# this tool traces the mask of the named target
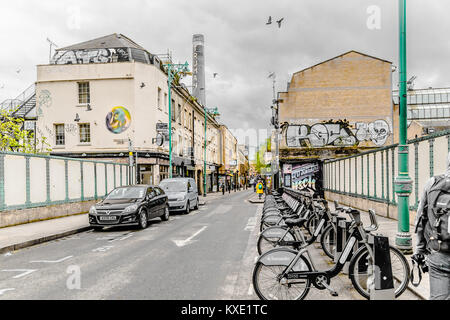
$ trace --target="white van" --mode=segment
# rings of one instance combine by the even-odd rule
[[[191,209],[198,209],[199,203],[198,191],[196,183],[194,179],[190,178],[173,178],[171,179],[166,179],[161,182],[158,186],[168,195],[169,211],[174,212],[181,211],[187,214],[189,213]]]

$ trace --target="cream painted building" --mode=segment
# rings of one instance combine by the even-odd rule
[[[169,163],[169,152],[168,141],[162,145],[161,136],[168,137],[169,107],[167,74],[159,59],[128,38],[120,34],[114,34],[57,50],[50,65],[37,65],[36,99],[37,129],[38,135],[47,137],[52,149],[52,154],[79,158],[111,160],[128,164],[130,160],[129,151],[133,151],[133,162],[137,162],[137,181],[143,183],[158,184],[161,180],[168,177]],[[202,192],[203,182],[203,167],[205,135],[204,128],[204,108],[195,101],[184,86],[178,84],[172,87],[172,143],[174,176],[189,176],[196,179]],[[208,114],[207,121],[207,139],[206,155],[209,189],[217,185],[219,169],[222,164],[221,128],[218,122]]]

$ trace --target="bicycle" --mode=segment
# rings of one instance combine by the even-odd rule
[[[373,279],[374,275],[373,254],[372,249],[367,240],[368,236],[365,232],[371,232],[371,228],[365,229],[362,224],[359,211],[348,207],[345,212],[349,214],[352,220],[352,224],[350,228],[350,235],[338,260],[334,267],[325,271],[317,271],[307,249],[303,248],[299,251],[282,247],[273,249],[263,254],[258,260],[255,265],[252,278],[255,291],[259,298],[263,300],[286,298],[292,300],[305,299],[312,285],[319,290],[328,290],[334,297],[338,294],[329,286],[332,278],[338,275],[343,269],[345,264],[349,260],[349,277],[357,292],[367,299],[370,297],[369,284]],[[409,265],[404,256],[395,248],[390,245],[390,252],[398,255],[403,268],[403,275],[394,275],[399,281],[394,285],[395,297],[400,296],[406,288],[409,281]],[[354,254],[353,249],[358,242],[363,244]],[[371,218],[376,222],[376,216],[371,212]],[[264,284],[266,279],[269,285]]]

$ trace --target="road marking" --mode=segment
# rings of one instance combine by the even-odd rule
[[[199,235],[202,232],[208,227],[206,226],[203,227],[191,236],[188,238],[184,240],[172,240],[178,247],[182,247],[192,243],[194,242],[192,239]]]
[[[33,272],[37,271],[37,269],[8,269],[6,270],[0,270],[3,272],[22,272],[12,278],[17,279],[25,276],[32,273]]]
[[[250,284],[247,294],[250,296],[253,295],[254,291],[253,288],[253,284]]]
[[[30,261],[30,263],[58,263],[69,259],[73,257],[72,255],[70,256],[69,256],[62,258],[58,260],[42,260]]]
[[[10,256],[13,254],[10,252],[8,252],[4,254],[5,257]]]
[[[109,250],[115,246],[103,246],[105,247],[100,247],[92,250],[92,252],[105,252]]]
[[[252,217],[248,219],[248,221],[247,226],[243,229],[246,231],[253,231],[256,225],[256,221],[257,219],[256,217]]]
[[[125,236],[118,238],[120,237],[113,239],[112,239],[107,242],[121,241],[129,238],[134,235],[132,234],[134,233],[128,233],[130,234],[126,234]]]
[[[12,291],[16,289],[14,288],[7,288],[5,289],[0,289],[0,295],[2,295],[6,292],[8,291]]]

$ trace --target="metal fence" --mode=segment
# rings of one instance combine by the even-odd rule
[[[130,168],[128,164],[120,164],[111,162],[84,160],[69,158],[40,155],[6,152],[0,152],[0,211],[30,208],[84,201],[95,200],[106,195],[116,187],[134,183],[135,177],[134,167]]]
[[[324,162],[323,173],[324,188],[326,191],[397,205],[396,196],[393,188],[398,166],[398,144],[396,144],[352,156]],[[416,210],[418,205],[419,199],[425,185],[429,178],[435,175],[444,173],[447,166],[447,156],[450,151],[450,129],[424,137],[408,140],[409,152],[408,171],[413,183],[413,189],[409,199],[411,209]]]

